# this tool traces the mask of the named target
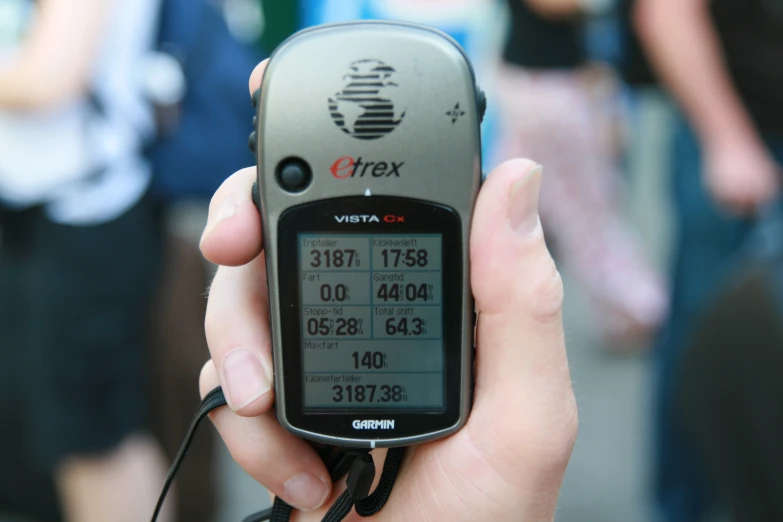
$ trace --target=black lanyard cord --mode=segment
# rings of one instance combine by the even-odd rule
[[[207,414],[219,407],[227,404],[227,402],[221,388],[219,387],[209,392],[203,399],[196,412],[183,442],[168,472],[151,520],[153,522],[157,520],[168,492],[187,452],[197,429],[200,423]]]
[[[369,494],[375,475],[375,464],[367,449],[348,449],[325,446],[320,452],[333,481],[347,474],[347,489],[338,498],[325,515],[321,522],[340,522],[355,508],[360,517],[369,517],[375,515],[383,508],[391,493],[404,455],[404,448],[389,448],[378,487],[373,493]],[[168,492],[187,452],[200,422],[212,411],[227,404],[222,388],[217,387],[206,395],[198,408],[176,457],[168,473],[150,522],[156,522]],[[243,522],[289,522],[293,508],[277,496],[272,507],[246,517]]]

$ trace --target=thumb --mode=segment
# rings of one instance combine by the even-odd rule
[[[518,463],[508,451],[513,447],[517,457],[526,459],[525,466],[539,466],[556,471],[561,466],[564,471],[576,434],[576,410],[566,356],[561,314],[563,288],[560,276],[546,245],[538,213],[538,203],[542,172],[541,167],[527,160],[515,160],[503,164],[490,174],[477,200],[471,232],[471,275],[473,292],[479,312],[475,401],[470,421],[471,433],[487,452],[495,450],[504,453],[497,457],[512,466]]]

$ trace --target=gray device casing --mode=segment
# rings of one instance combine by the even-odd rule
[[[319,200],[350,196],[393,196],[417,199],[451,207],[462,220],[463,316],[460,421],[449,429],[403,438],[376,438],[369,440],[339,438],[305,431],[290,423],[286,414],[285,390],[278,378],[275,385],[277,414],[282,427],[304,438],[339,446],[380,447],[405,445],[439,438],[459,430],[467,420],[472,402],[473,370],[474,313],[469,281],[469,235],[474,206],[481,180],[480,118],[474,72],[463,50],[448,36],[431,28],[395,22],[353,22],[314,27],[288,38],[273,54],[264,73],[258,110],[255,147],[258,161],[258,182],[266,252],[275,376],[283,375],[282,350],[301,347],[283,345],[279,305],[281,292],[297,291],[278,287],[278,218],[289,208]],[[393,89],[396,127],[389,133],[376,139],[357,139],[334,120],[329,102],[346,86],[345,76],[369,61],[380,62],[393,68],[388,88]],[[338,158],[361,157],[366,161],[405,162],[398,175],[374,177],[370,170],[363,176],[339,178],[331,172]],[[312,181],[304,191],[293,193],[281,188],[275,171],[282,160],[293,157],[304,159],[312,168]]]

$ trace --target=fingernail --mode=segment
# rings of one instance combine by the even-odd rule
[[[233,195],[228,195],[220,204],[220,205],[214,213],[210,213],[209,218],[202,236],[202,240],[210,234],[219,224],[227,219],[232,217],[237,214],[239,208],[238,207],[236,199]]]
[[[225,356],[222,367],[224,380],[227,390],[227,399],[233,410],[238,410],[251,403],[271,389],[271,377],[264,368],[258,358],[246,349],[239,348],[230,352]]]
[[[324,502],[329,492],[328,487],[323,482],[313,475],[309,473],[301,473],[288,480],[284,485],[286,498],[293,506],[305,511],[311,511],[320,507]]]
[[[519,180],[512,185],[510,193],[510,199],[509,218],[512,226],[519,235],[526,237],[533,235],[539,230],[540,225],[538,212],[542,173],[543,169],[542,165],[537,165],[528,172]]]

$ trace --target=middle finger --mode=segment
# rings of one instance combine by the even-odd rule
[[[271,411],[256,417],[242,417],[225,408],[219,408],[210,413],[210,418],[220,434],[233,458],[249,475],[293,506],[306,511],[317,509],[323,504],[331,489],[331,480],[323,462],[310,445],[301,439],[284,430]],[[213,361],[208,361],[202,370],[200,385],[202,397],[219,384]]]

